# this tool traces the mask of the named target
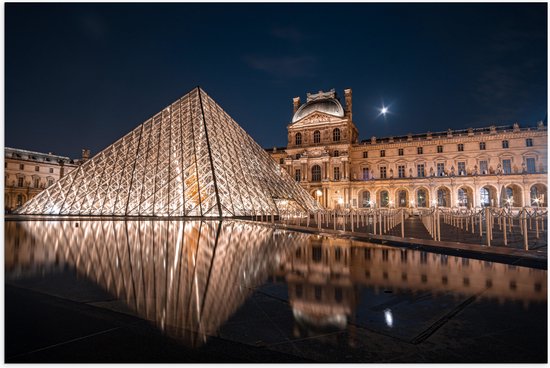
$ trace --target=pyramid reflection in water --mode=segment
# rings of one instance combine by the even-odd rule
[[[297,245],[307,241],[308,235],[277,230],[267,226],[235,221],[130,221],[30,221],[26,222],[7,222],[6,227],[6,277],[8,281],[51,273],[58,269],[72,268],[81,276],[92,281],[124,303],[139,316],[152,322],[169,335],[191,346],[199,346],[206,342],[245,301],[257,285],[261,285]]]
[[[308,210],[318,209],[317,202],[304,190],[218,105],[204,91],[197,87],[186,95],[161,111],[31,200],[16,212],[20,214],[118,216],[248,216],[259,214],[278,214],[278,202],[289,203]]]

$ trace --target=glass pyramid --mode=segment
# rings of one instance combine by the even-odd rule
[[[112,216],[212,216],[216,217],[245,216],[264,214],[279,214],[278,202],[292,202],[306,210],[315,210],[319,208],[317,202],[301,187],[212,99],[198,87],[146,121],[29,201],[16,212],[20,214]]]

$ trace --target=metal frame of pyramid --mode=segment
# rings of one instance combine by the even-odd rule
[[[108,216],[193,216],[216,217],[249,216],[261,214],[279,214],[277,202],[282,199],[294,202],[305,210],[318,210],[320,205],[302,188],[211,98],[201,88],[197,87],[146,121],[48,188],[17,210],[17,214]]]

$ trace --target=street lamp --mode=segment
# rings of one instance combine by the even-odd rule
[[[320,202],[319,197],[323,196],[322,195],[322,191],[318,189],[316,192],[317,200],[319,202]]]

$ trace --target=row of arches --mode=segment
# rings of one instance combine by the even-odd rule
[[[411,191],[406,188],[399,188],[391,195],[389,190],[383,188],[375,191],[363,190],[358,193],[358,207],[366,208],[373,207],[430,207],[434,206],[445,207],[463,207],[467,208],[474,207],[499,206],[502,207],[506,206],[519,207],[528,206],[547,207],[547,188],[545,184],[538,183],[531,186],[527,197],[524,201],[524,191],[522,187],[516,184],[510,184],[502,188],[499,192],[496,187],[488,184],[480,188],[476,191],[471,187],[467,185],[460,186],[454,194],[447,186],[443,186],[437,187],[432,193],[427,187],[419,187]],[[473,197],[477,194],[477,198]]]
[[[339,142],[341,138],[341,132],[339,128],[335,128],[332,132],[332,141],[335,142]],[[313,143],[316,144],[321,143],[321,131],[317,130],[313,132]],[[295,145],[300,146],[298,145],[302,145],[302,133],[299,132],[295,134]]]
[[[21,206],[26,202],[28,198],[26,194],[16,193],[8,194],[7,192],[5,195],[4,206],[5,204],[5,209],[11,210],[17,208]]]

